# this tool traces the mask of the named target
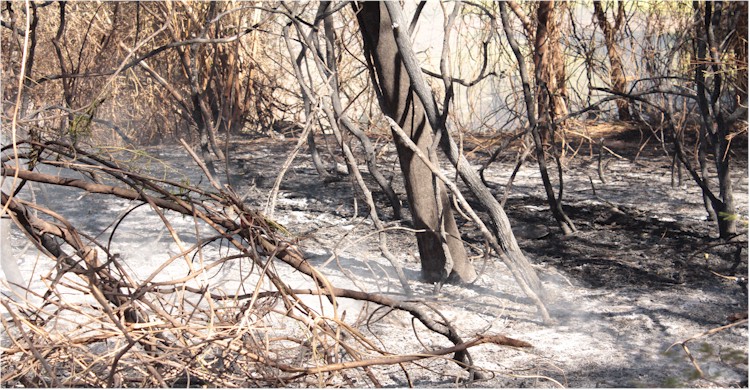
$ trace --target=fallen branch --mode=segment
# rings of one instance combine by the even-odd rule
[[[524,348],[532,347],[532,345],[522,341],[499,335],[493,336],[482,336],[466,342],[449,347],[435,350],[425,351],[416,354],[383,356],[379,358],[349,362],[345,362],[323,366],[307,368],[303,368],[284,366],[280,366],[281,369],[288,372],[299,372],[308,374],[312,374],[335,371],[346,369],[380,365],[390,365],[443,356],[453,353],[464,351],[472,347],[487,343]]]
[[[230,187],[216,188],[215,192],[154,178],[133,171],[69,145],[48,143],[40,145],[39,165],[53,165],[86,174],[83,179],[57,176],[13,167],[11,163],[2,165],[2,176],[148,203],[178,244],[179,252],[154,267],[149,276],[138,281],[127,274],[120,255],[109,252],[116,230],[131,212],[119,214],[106,246],[76,228],[63,215],[21,198],[25,192],[1,195],[15,221],[39,249],[56,262],[51,276],[43,277],[49,291],[43,295],[30,291],[41,308],[31,301],[12,302],[0,297],[5,308],[20,320],[4,324],[13,345],[1,354],[5,383],[42,386],[52,377],[62,386],[171,386],[184,383],[209,385],[262,387],[286,385],[310,375],[333,374],[348,377],[359,371],[370,384],[381,383],[368,367],[405,363],[452,354],[455,362],[471,371],[482,369],[469,360],[467,349],[485,343],[518,347],[531,347],[525,342],[503,336],[479,336],[465,343],[444,316],[424,302],[399,300],[383,295],[335,287],[284,237],[267,217],[243,204]],[[358,330],[344,323],[338,312],[338,298],[348,298],[406,312],[433,333],[447,338],[453,346],[397,355],[381,349]],[[228,294],[200,277],[216,267],[249,260],[250,269],[242,268],[242,290],[247,283],[251,294]],[[194,245],[181,245],[164,209],[203,222],[217,233],[206,236],[197,233]],[[309,278],[313,287],[292,289],[275,270],[281,261]],[[153,280],[177,258],[185,258],[189,271],[182,277]],[[333,305],[333,316],[323,315],[323,306],[308,305],[302,295],[319,296]],[[206,258],[201,248],[214,242],[229,246],[220,258]],[[278,328],[267,323],[291,322],[298,331],[278,333]],[[70,332],[48,332],[46,326],[70,326]],[[67,303],[69,297],[79,294],[87,297],[83,303]],[[92,353],[106,340],[108,347],[101,353]],[[224,360],[233,362],[231,368],[223,365]],[[257,377],[249,378],[247,372],[259,373]],[[19,142],[29,149],[34,143]],[[293,374],[286,379],[278,373]],[[313,356],[300,361],[297,356]],[[199,281],[198,287],[186,283]]]
[[[744,324],[747,324],[748,319],[743,319],[733,323],[715,328],[709,330],[692,336],[680,342],[676,342],[671,345],[664,351],[666,352],[673,348],[674,346],[679,345],[681,346],[690,360],[692,364],[700,376],[700,378],[705,378],[705,375],[698,363],[690,351],[687,345],[689,342],[705,337],[715,334],[730,328]]]

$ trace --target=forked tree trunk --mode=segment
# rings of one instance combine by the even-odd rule
[[[622,94],[626,94],[627,83],[623,65],[619,50],[616,43],[616,34],[619,30],[624,18],[624,4],[622,0],[619,1],[615,0],[617,10],[614,25],[610,24],[604,11],[600,1],[594,1],[594,14],[598,24],[603,33],[608,56],[610,64],[610,77],[613,91]],[[618,108],[618,115],[620,120],[624,121],[628,121],[632,120],[629,107],[629,103],[627,99],[617,99],[616,104]]]
[[[535,144],[535,151],[542,181],[545,190],[547,201],[554,218],[565,235],[571,234],[578,230],[563,209],[561,200],[563,184],[563,175],[557,175],[560,182],[560,195],[556,197],[550,180],[546,162],[546,154],[539,127],[538,118],[534,104],[534,95],[531,90],[530,81],[526,67],[526,63],[511,29],[506,4],[502,2],[497,2],[505,34],[518,63],[520,77],[522,82],[524,99],[531,133]],[[535,70],[537,84],[543,83],[541,74],[543,66],[540,62]],[[537,88],[537,100],[540,100],[539,95],[545,94]],[[535,47],[535,51],[539,50],[544,52],[543,48]]]
[[[695,73],[698,104],[702,120],[700,152],[704,159],[711,152],[716,167],[719,185],[719,196],[709,196],[704,188],[704,199],[709,198],[711,209],[707,209],[711,217],[715,216],[721,238],[728,239],[737,234],[736,212],[733,197],[733,188],[730,173],[729,137],[732,115],[727,118],[723,112],[727,109],[722,106],[723,102],[721,98],[722,93],[723,75],[726,71],[719,56],[719,40],[725,40],[721,30],[723,6],[721,2],[705,2],[703,6],[694,0],[693,5],[697,30],[696,58],[697,62]],[[705,80],[708,73],[710,80]],[[741,116],[746,116],[746,112]]]
[[[494,229],[494,236],[487,230],[487,226],[477,217],[472,219],[476,222],[485,239],[512,273],[519,286],[537,307],[544,322],[549,324],[552,320],[543,301],[543,288],[536,273],[518,246],[510,226],[507,216],[488,188],[483,185],[480,177],[460,151],[458,145],[452,137],[446,126],[445,118],[439,113],[434,94],[428,89],[408,36],[407,24],[398,3],[394,2],[383,2],[393,23],[392,32],[403,61],[404,67],[409,77],[414,94],[422,103],[428,122],[441,135],[440,146],[471,193],[476,197],[484,211],[488,213]],[[469,210],[469,214],[476,214]]]
[[[326,49],[326,67],[319,70],[325,74],[329,81],[331,88],[331,101],[337,121],[347,130],[359,140],[364,152],[365,161],[371,174],[389,200],[393,210],[393,217],[396,221],[402,219],[401,212],[401,203],[392,187],[390,183],[380,171],[377,165],[375,149],[366,134],[355,123],[351,121],[346,113],[344,106],[339,94],[340,86],[338,74],[337,56],[334,44],[336,39],[333,19],[332,15],[328,14],[323,18],[325,35]],[[321,7],[320,12],[330,7],[330,2],[324,2],[325,7]]]
[[[424,231],[416,234],[421,260],[423,279],[430,282],[441,282],[451,273],[463,281],[472,281],[476,276],[476,272],[469,261],[458,231],[447,192],[442,182],[435,183],[430,169],[407,147],[403,143],[395,141],[415,228]],[[367,55],[371,58],[381,96],[381,107],[385,114],[394,119],[400,126],[426,155],[435,155],[428,150],[433,145],[433,132],[425,117],[424,107],[410,87],[410,80],[405,68],[392,31],[392,23],[384,4],[380,2],[363,2],[357,15]],[[443,242],[440,233],[443,229],[447,236],[447,242]],[[442,210],[442,214],[438,215],[438,210]]]

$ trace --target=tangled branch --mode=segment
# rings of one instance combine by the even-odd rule
[[[453,355],[453,360],[470,371],[476,371],[465,350],[484,343],[527,348],[528,343],[498,335],[479,335],[467,341],[435,310],[417,301],[403,301],[377,294],[335,287],[284,236],[276,222],[245,205],[229,186],[210,189],[155,177],[65,143],[24,141],[18,143],[19,153],[3,159],[2,176],[19,178],[19,187],[1,197],[14,223],[41,252],[54,262],[49,274],[42,278],[46,291],[29,288],[25,299],[0,299],[7,314],[2,320],[6,332],[2,357],[4,383],[28,386],[104,386],[113,387],[158,386],[283,386],[292,383],[308,383],[320,386],[340,383],[381,385],[373,368]],[[46,185],[132,201],[148,206],[169,232],[180,251],[157,266],[147,277],[129,271],[123,255],[112,250],[115,231],[129,212],[119,215],[106,244],[89,235],[60,213],[25,198],[24,188],[33,185]],[[404,312],[423,323],[429,331],[447,338],[452,345],[398,355],[382,349],[361,332],[344,322],[337,303],[342,297]],[[233,294],[207,276],[209,271],[224,268],[237,270],[239,286]],[[189,246],[180,236],[172,213],[195,220],[195,243]],[[286,265],[307,277],[309,288],[291,288],[282,271]],[[17,163],[35,155],[35,169],[21,169]],[[175,278],[169,269],[180,269],[183,275]],[[65,168],[53,175],[45,167]],[[304,297],[318,297],[316,302]]]

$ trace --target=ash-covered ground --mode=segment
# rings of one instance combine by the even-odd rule
[[[527,161],[518,173],[505,206],[521,247],[545,283],[548,307],[557,324],[545,326],[496,255],[483,259],[479,232],[465,219],[458,222],[481,277],[469,285],[445,285],[436,296],[432,285],[419,282],[418,251],[408,222],[387,221],[391,212],[362,163],[361,170],[374,191],[381,217],[389,223],[388,238],[391,250],[402,263],[415,295],[406,298],[391,265],[382,257],[373,225],[366,217],[367,211],[348,178],[325,183],[319,179],[304,148],[282,180],[273,217],[288,229],[307,258],[337,286],[426,302],[443,314],[466,340],[478,334],[500,334],[530,342],[534,348],[522,349],[485,345],[470,349],[475,366],[486,371],[488,379],[468,383],[468,387],[747,387],[748,373],[748,338],[747,323],[696,339],[686,344],[705,375],[702,379],[678,342],[730,323],[747,310],[747,291],[734,281],[720,276],[747,277],[747,164],[740,158],[733,174],[742,237],[735,244],[717,241],[715,224],[707,221],[699,188],[685,175],[682,183],[672,183],[671,159],[655,150],[637,157],[608,154],[602,160],[604,182],[597,173],[598,155],[582,153],[564,158],[564,208],[580,231],[570,236],[562,236],[549,213],[535,161]],[[229,179],[248,204],[262,209],[283,161],[294,147],[294,142],[257,139],[234,142]],[[385,312],[359,302],[341,300],[346,320],[377,340],[383,349],[397,354],[450,345],[448,341],[426,331],[403,313]],[[119,229],[115,248],[135,274],[147,275],[159,265],[160,252],[176,251],[146,211],[134,214]],[[99,232],[129,205],[125,201],[37,187],[36,201],[59,211],[85,228]],[[465,386],[466,371],[447,358],[407,365],[407,376],[399,365],[376,369],[385,386],[446,387]],[[22,270],[30,277],[32,288],[44,288],[38,278],[51,263],[40,258],[17,231],[12,238]],[[150,152],[197,182],[201,173],[181,149],[161,147]],[[499,199],[514,165],[514,154],[507,154],[484,173]],[[393,150],[381,143],[381,165],[405,201]],[[298,273],[288,272],[285,280],[293,288],[308,284]],[[230,268],[210,277],[232,279]],[[487,157],[480,152],[469,155],[477,164]],[[182,222],[190,231],[191,221]]]

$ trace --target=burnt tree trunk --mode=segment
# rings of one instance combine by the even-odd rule
[[[469,261],[458,231],[446,189],[442,183],[434,181],[430,169],[407,147],[394,135],[401,168],[404,176],[406,190],[415,229],[423,230],[417,236],[422,268],[422,278],[429,282],[442,282],[451,274],[463,281],[472,281],[477,275]],[[380,103],[383,111],[397,123],[426,155],[433,155],[429,150],[433,143],[433,131],[426,119],[423,105],[414,93],[393,33],[391,20],[384,4],[380,2],[362,2],[357,15],[366,53],[372,61],[378,89],[382,98]],[[441,240],[441,231],[446,232],[447,242]],[[443,211],[439,216],[438,209]]]

